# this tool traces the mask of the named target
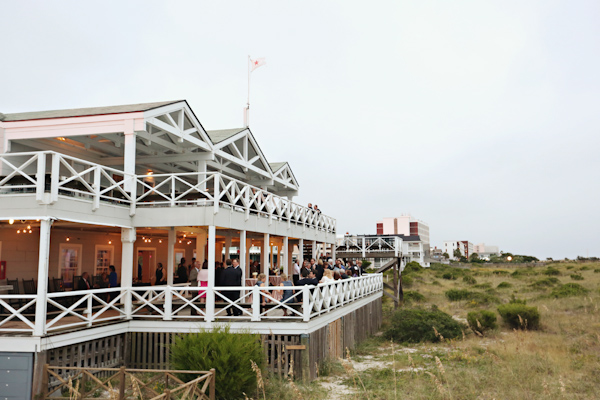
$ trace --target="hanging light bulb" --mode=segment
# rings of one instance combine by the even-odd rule
[[[162,243],[162,239],[159,239],[159,243]]]
[[[30,230],[31,228],[30,224],[29,226],[28,224],[27,229]]]
[[[21,231],[19,230],[17,230],[17,234],[20,234]]]
[[[109,245],[112,244],[112,240],[109,240],[108,243]]]
[[[31,228],[29,231],[30,235],[32,232]]]
[[[14,224],[14,219],[9,219],[9,224],[12,224],[10,225]]]
[[[70,241],[70,237],[67,237],[66,240],[68,243]]]

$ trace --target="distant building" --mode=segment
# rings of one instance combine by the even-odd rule
[[[430,247],[430,255],[431,259],[438,261],[441,261],[443,258],[443,250],[436,247]]]
[[[489,260],[491,255],[500,255],[499,247],[497,246],[486,246],[485,243],[481,243],[474,246],[474,252],[478,254],[478,256],[482,259]]]
[[[468,241],[444,241],[443,248],[444,253],[448,254],[450,258],[454,258],[454,253],[456,249],[460,249],[461,255],[467,258],[474,252],[474,247],[472,243]]]
[[[377,235],[394,235],[415,236],[419,236],[421,242],[429,246],[430,241],[429,234],[429,226],[425,222],[418,220],[410,215],[405,215],[405,216],[389,218],[383,218],[383,220],[377,222]]]

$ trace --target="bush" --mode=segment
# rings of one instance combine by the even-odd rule
[[[259,335],[247,333],[231,334],[228,326],[217,326],[211,331],[202,330],[198,332],[176,336],[170,347],[172,369],[207,371],[214,367],[217,375],[216,386],[216,394],[218,399],[235,399],[244,397],[243,393],[249,394],[254,392],[256,388],[256,375],[250,366],[253,360],[261,369],[265,366],[264,355]],[[193,375],[186,378],[193,379]]]
[[[437,309],[428,310],[422,309],[400,309],[393,314],[390,323],[389,327],[385,332],[386,337],[395,341],[403,343],[408,342],[415,343],[428,341],[429,342],[436,342],[440,341],[439,336],[435,334],[434,327],[445,339],[451,339],[461,337],[465,326],[459,322],[455,320],[449,315]]]
[[[412,261],[408,263],[407,263],[403,271],[403,273],[411,273],[409,272],[419,273],[423,271],[423,267],[417,262],[416,261]]]
[[[583,295],[588,294],[589,290],[576,283],[568,283],[556,288],[551,292],[551,296],[557,298],[569,297]]]
[[[516,303],[509,303],[498,307],[498,311],[502,318],[505,324],[514,329],[538,329],[540,322],[540,315],[537,307],[531,307],[524,304]]]
[[[552,267],[548,267],[545,271],[543,271],[544,274],[550,276],[554,276],[561,275],[560,271],[556,268]]]
[[[484,310],[476,311],[467,313],[467,319],[469,327],[473,330],[482,333],[487,330],[493,329],[497,329],[497,318],[495,313],[490,311]]]
[[[492,271],[493,274],[499,276],[506,276],[510,274],[509,271],[503,270],[496,270]]]
[[[500,283],[497,286],[498,289],[509,288],[513,287],[513,285],[507,282],[504,282],[504,281]]]
[[[556,285],[556,284],[560,283],[559,279],[555,277],[547,277],[549,278],[542,279],[535,282],[530,285],[531,286],[535,288],[544,288]]]
[[[490,289],[492,287],[491,283],[486,282],[486,283],[477,284],[473,286],[474,288],[481,289]]]
[[[584,266],[580,268],[579,267],[579,271],[583,271],[590,270],[592,269],[588,266]]]
[[[451,280],[456,280],[458,276],[455,274],[451,272],[446,272],[441,275],[442,279]]]
[[[571,279],[576,280],[580,280],[578,281],[584,280],[584,277],[582,275],[578,274],[572,274],[570,275]]]
[[[600,268],[596,268],[595,270],[594,268],[594,273],[600,273]]]
[[[523,276],[527,276],[538,275],[539,273],[535,270],[532,268],[520,268],[511,273],[511,276],[517,278]]]
[[[500,302],[496,297],[489,294],[482,293],[478,292],[469,291],[464,289],[451,289],[445,292],[445,296],[451,301],[469,300],[472,306]]]
[[[416,291],[407,291],[405,292],[404,293],[404,298],[405,302],[422,302],[426,300],[425,296],[420,293]]]
[[[402,275],[402,286],[405,287],[412,287],[414,283],[414,279],[412,276],[408,275]]]
[[[366,269],[372,264],[370,261],[366,260],[363,259],[362,262],[362,266],[365,270]]]
[[[475,278],[471,276],[464,276],[463,279],[464,282],[470,285],[478,284]]]

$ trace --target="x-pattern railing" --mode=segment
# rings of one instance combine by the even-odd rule
[[[37,201],[53,203],[58,200],[59,196],[68,196],[91,201],[93,210],[99,209],[101,201],[123,206],[130,206],[132,216],[138,207],[196,205],[213,206],[216,214],[221,206],[245,213],[247,219],[251,213],[273,219],[335,233],[336,220],[270,192],[217,172],[144,175],[132,175],[116,169],[51,151],[0,154],[0,165],[5,176],[0,177],[0,195],[17,195],[26,192],[35,192]],[[49,191],[51,195],[48,200],[43,194]]]
[[[361,277],[320,284],[316,286],[217,287],[161,286],[98,289],[79,291],[48,293],[47,298],[47,314],[40,317],[43,322],[42,334],[73,328],[90,327],[97,323],[116,320],[137,319],[202,319],[209,321],[233,318],[238,320],[259,321],[275,319],[284,319],[308,321],[312,318],[367,296],[383,290],[382,274],[369,274]],[[0,317],[0,333],[21,332],[34,333],[36,329],[36,295],[0,295],[0,305],[6,311]],[[281,299],[286,290],[292,290],[292,297],[285,301]],[[213,299],[214,313],[209,313],[207,305],[209,298]],[[235,309],[242,313],[237,316],[228,316],[226,311]],[[240,296],[228,296],[228,292],[239,292]],[[286,317],[275,311],[285,311]],[[128,311],[127,303],[131,304]],[[18,307],[13,304],[19,302]]]

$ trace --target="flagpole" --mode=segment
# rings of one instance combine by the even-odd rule
[[[250,95],[250,81],[251,71],[250,73],[251,62],[250,55],[248,55],[248,63],[247,67],[248,73],[248,92],[247,105],[245,113],[245,123],[246,127],[249,127],[249,115]]]

